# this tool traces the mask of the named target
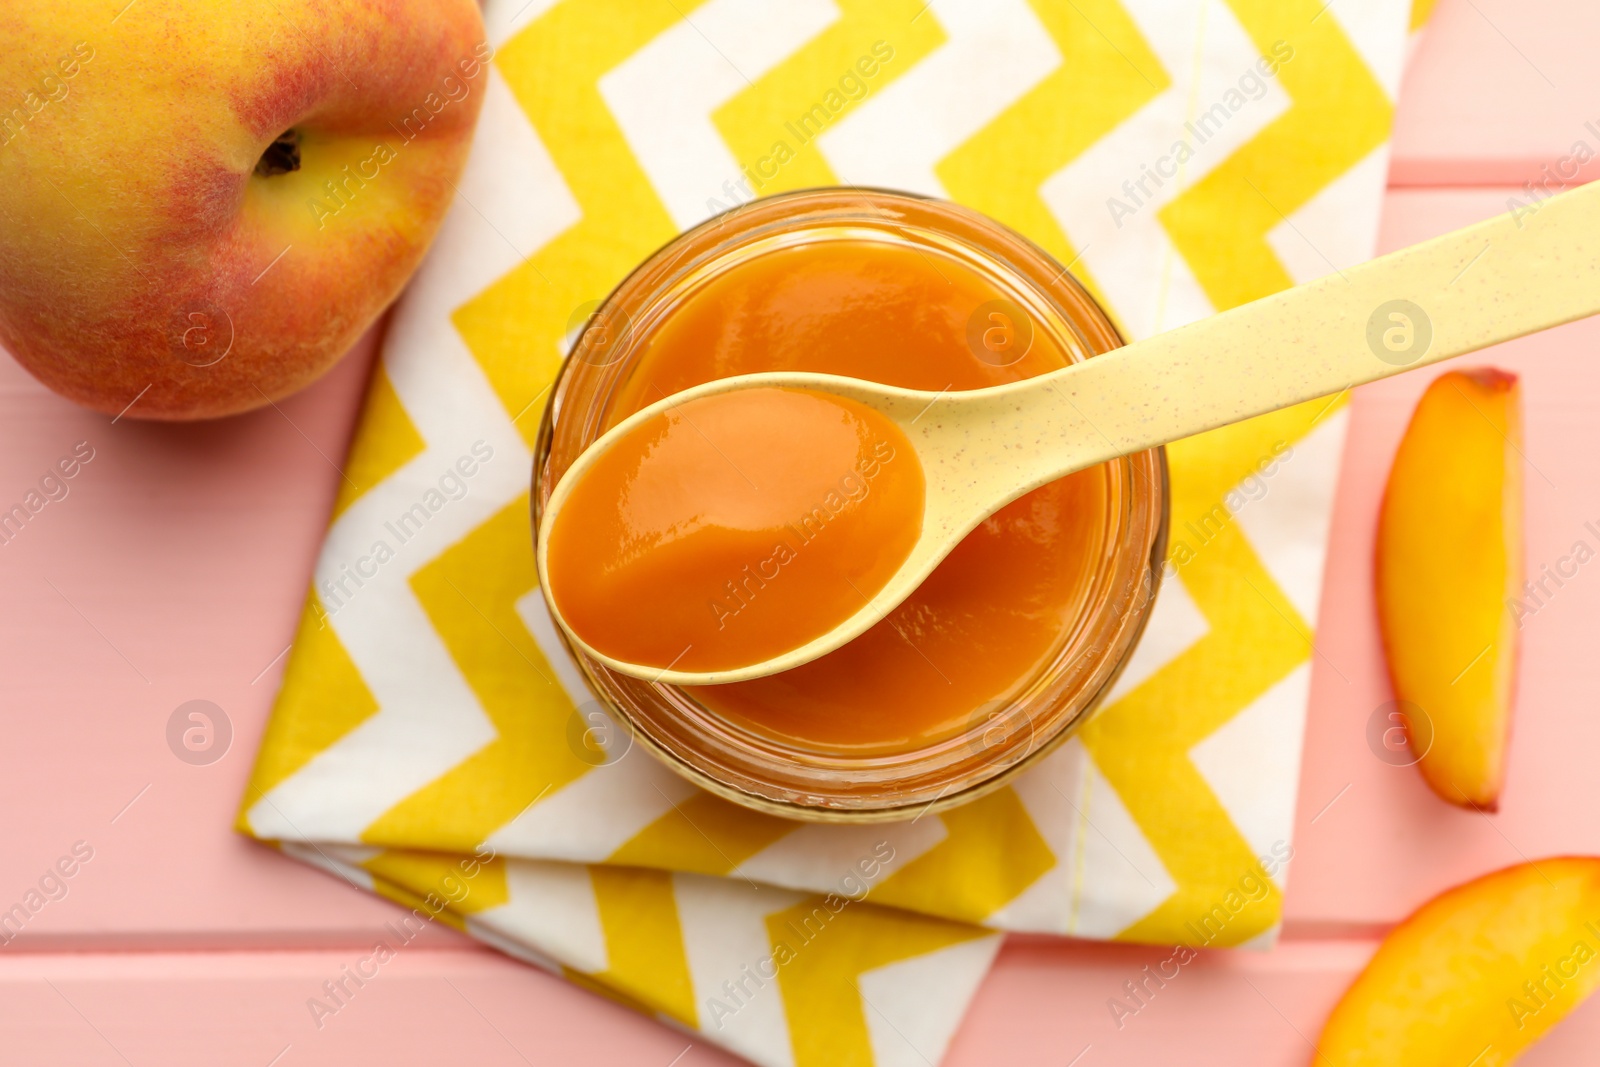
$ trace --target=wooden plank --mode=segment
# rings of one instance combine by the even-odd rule
[[[1600,6],[1563,0],[1441,0],[1421,36],[1401,89],[1394,134],[1390,183],[1398,185],[1520,185],[1526,181],[1541,181],[1543,166],[1557,167],[1579,139],[1593,152],[1600,155],[1600,66],[1593,61],[1593,44],[1600,39]],[[1583,169],[1582,181],[1600,176],[1599,159]]]
[[[1009,942],[979,994],[949,1056],[946,1067],[977,1067],[998,1064],[1061,1067],[1075,1062],[1075,1067],[1170,1064],[1200,1067],[1304,1067],[1315,1062],[1313,1047],[1328,1012],[1376,946],[1360,939],[1286,942],[1271,953],[1209,952],[1184,967],[1164,986],[1156,986],[1142,971],[1169,958],[1170,951],[1043,942]],[[1518,1061],[1519,1067],[1548,1067],[1591,1063],[1600,1038],[1600,1001],[1583,1005],[1543,1042]],[[1124,983],[1144,981],[1143,1005],[1134,1005]],[[1115,998],[1138,1010],[1132,1014],[1113,1013],[1108,1002]]]
[[[277,406],[229,421],[186,425],[149,424],[88,413],[48,393],[8,358],[0,368],[0,510],[22,499],[54,463],[84,441],[94,456],[68,483],[65,498],[48,503],[0,551],[0,701],[6,726],[0,744],[0,811],[6,815],[0,870],[0,909],[8,908],[79,840],[95,853],[68,883],[68,897],[41,910],[25,932],[24,943],[235,943],[241,932],[304,944],[305,938],[379,925],[388,914],[384,905],[233,834],[231,826],[327,521],[375,340],[371,335],[323,381]],[[202,767],[180,761],[168,747],[166,725],[177,706],[194,698],[215,701],[233,724],[232,742],[218,761]]]
[[[346,976],[368,950],[333,951],[37,954],[0,952],[0,1065],[219,1067],[343,1067],[350,1064],[472,1063],[486,1067],[537,1064],[632,1064],[664,1066],[693,1042],[688,1037],[543,972],[486,949],[426,950],[412,944],[359,985]],[[695,1047],[679,1067],[730,1067],[738,1061],[694,1041]],[[336,1001],[324,983],[345,983]]]
[[[0,954],[0,1065],[68,1064],[89,1067],[161,1064],[165,1067],[340,1067],[352,1063],[468,1062],[488,1067],[534,1064],[731,1067],[737,1060],[555,977],[484,950],[406,949],[361,986],[347,983],[334,1012],[313,1012],[307,1001],[332,1003],[323,984],[340,980],[363,953],[357,950],[229,953]],[[1207,952],[1159,985],[1145,972],[1169,957],[1169,951],[1031,941],[1006,946],[945,1061],[946,1067],[1181,1064],[1301,1067],[1311,1061],[1323,1018],[1375,946],[1366,940],[1294,942],[1270,954]],[[1600,1037],[1600,1003],[1584,1005],[1520,1063],[1540,1067],[1587,1062]],[[1127,982],[1142,986],[1138,1002],[1128,993]]]

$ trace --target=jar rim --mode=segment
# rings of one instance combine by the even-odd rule
[[[1168,520],[1166,452],[1159,448],[1107,462],[1107,495],[1121,507],[1108,510],[1107,552],[1095,577],[1100,583],[1092,605],[1029,684],[981,718],[977,708],[966,732],[902,752],[856,757],[805,751],[746,730],[703,706],[682,688],[628,678],[590,659],[559,634],[597,700],[655,757],[702,788],[744,806],[794,819],[841,822],[905,819],[967,802],[1000,787],[1068,739],[1114,686],[1145,627],[1162,575]],[[1124,343],[1107,315],[1068,270],[1027,239],[985,216],[953,203],[889,190],[830,186],[747,201],[684,232],[647,257],[606,298],[574,313],[574,343],[557,374],[538,434],[531,496],[535,532],[555,483],[581,450],[603,433],[630,360],[658,322],[709,279],[776,248],[828,239],[872,239],[954,255],[1015,297],[1075,362]]]

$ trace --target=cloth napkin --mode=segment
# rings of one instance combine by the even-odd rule
[[[764,1065],[937,1063],[1007,930],[1200,947],[1268,944],[1279,925],[1328,522],[1346,418],[1338,396],[1173,444],[1171,559],[1149,631],[1106,706],[1068,743],[998,793],[951,811],[889,826],[803,825],[748,811],[698,791],[628,742],[587,691],[544,610],[531,553],[528,476],[542,409],[574,323],[643,257],[686,227],[752,196],[837,182],[890,187],[954,199],[1018,229],[1073,269],[1132,338],[1143,337],[1369,258],[1374,248],[1392,112],[1413,15],[1406,4],[1373,0],[703,0],[491,0],[486,13],[494,55],[473,155],[437,244],[393,317],[240,820],[241,830],[412,909],[391,933],[437,919]]]

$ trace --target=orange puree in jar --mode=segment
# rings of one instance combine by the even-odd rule
[[[794,670],[752,681],[685,689],[693,699],[733,723],[795,749],[861,755],[904,751],[962,733],[982,718],[989,703],[1014,697],[1049,666],[1075,628],[1101,562],[1114,548],[1106,538],[1111,489],[1104,468],[1092,468],[1036,490],[1007,506],[971,533],[920,588],[883,622],[843,648]],[[983,306],[1015,295],[970,266],[938,251],[879,241],[839,238],[798,243],[744,260],[704,283],[640,340],[632,370],[615,392],[608,425],[670,394],[720,377],[771,370],[800,370],[840,374],[929,391],[973,389],[1013,381],[1063,366],[1070,359],[1047,330],[1035,329],[1025,354],[993,353],[968,339],[994,323]],[[796,453],[814,447],[808,438],[787,444]],[[636,625],[648,631],[652,620],[643,612]]]
[[[923,515],[924,476],[910,443],[894,421],[859,402],[822,392],[759,387],[689,400],[648,418],[616,440],[578,479],[552,523],[548,552],[551,592],[567,624],[593,648],[625,663],[683,670],[721,670],[766,660],[806,643],[851,617],[891,578],[918,539]]]

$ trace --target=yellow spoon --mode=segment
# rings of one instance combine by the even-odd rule
[[[913,444],[927,481],[921,535],[894,576],[854,614],[823,634],[775,657],[722,671],[680,671],[619,661],[593,648],[568,626],[552,597],[553,616],[583,652],[625,675],[679,685],[721,684],[774,674],[808,663],[859,636],[902,602],[972,529],[994,512],[1032,489],[1083,468],[1600,312],[1600,182],[1548,199],[1532,217],[1502,216],[1051,373],[991,389],[939,393],[902,389],[834,375],[782,372],[730,377],[684,391],[634,414],[600,438],[575,461],[552,493],[538,533],[537,560],[543,589],[551,589],[547,568],[550,529],[577,480],[611,444],[639,424],[691,399],[756,387],[785,387],[837,394],[870,406],[896,422]]]

